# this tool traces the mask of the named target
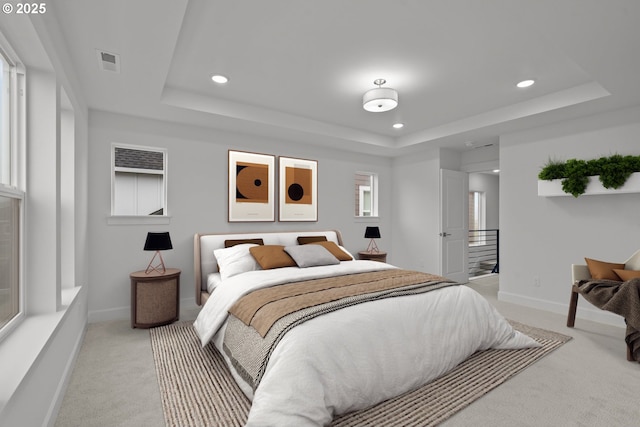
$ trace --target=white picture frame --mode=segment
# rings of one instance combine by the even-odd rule
[[[279,157],[279,221],[308,221],[312,222],[318,220],[318,184],[317,180],[318,162],[314,160],[301,159],[286,157]]]
[[[228,167],[228,222],[266,222],[275,221],[275,155],[229,150]]]

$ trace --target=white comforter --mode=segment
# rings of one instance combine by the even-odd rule
[[[539,346],[534,340],[512,329],[508,322],[480,295],[466,286],[453,286],[421,294],[368,302],[320,316],[296,327],[285,335],[272,354],[261,382],[255,392],[231,369],[242,390],[252,401],[247,426],[320,426],[329,424],[335,415],[365,408],[418,387],[446,373],[476,351],[490,348],[511,349]],[[333,275],[395,268],[387,264],[371,261],[349,261],[336,265],[302,269],[295,267],[249,272],[230,278],[218,285],[199,315],[194,324],[204,346],[212,339],[229,364],[226,354],[221,350],[228,310],[235,301],[253,289],[294,281]]]

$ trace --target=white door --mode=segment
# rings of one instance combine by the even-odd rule
[[[441,275],[458,282],[465,284],[468,280],[468,214],[468,174],[463,172],[441,169],[440,174],[440,235],[441,243],[440,247]]]

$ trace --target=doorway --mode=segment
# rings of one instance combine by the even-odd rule
[[[469,231],[468,268],[470,278],[499,273],[499,243],[500,239],[499,220],[499,170],[494,170],[469,173]]]

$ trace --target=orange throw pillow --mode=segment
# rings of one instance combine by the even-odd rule
[[[632,279],[636,278],[640,278],[640,271],[638,270],[631,270],[617,269],[612,270],[624,281],[632,280]]]
[[[620,277],[614,272],[614,269],[624,269],[624,263],[613,263],[605,262],[587,258],[585,258],[590,274],[593,279],[604,279],[609,280],[620,281]]]
[[[261,246],[254,246],[249,249],[250,253],[256,260],[263,270],[286,267],[296,267],[297,265],[292,257],[284,251],[284,246],[280,245],[265,245]]]

